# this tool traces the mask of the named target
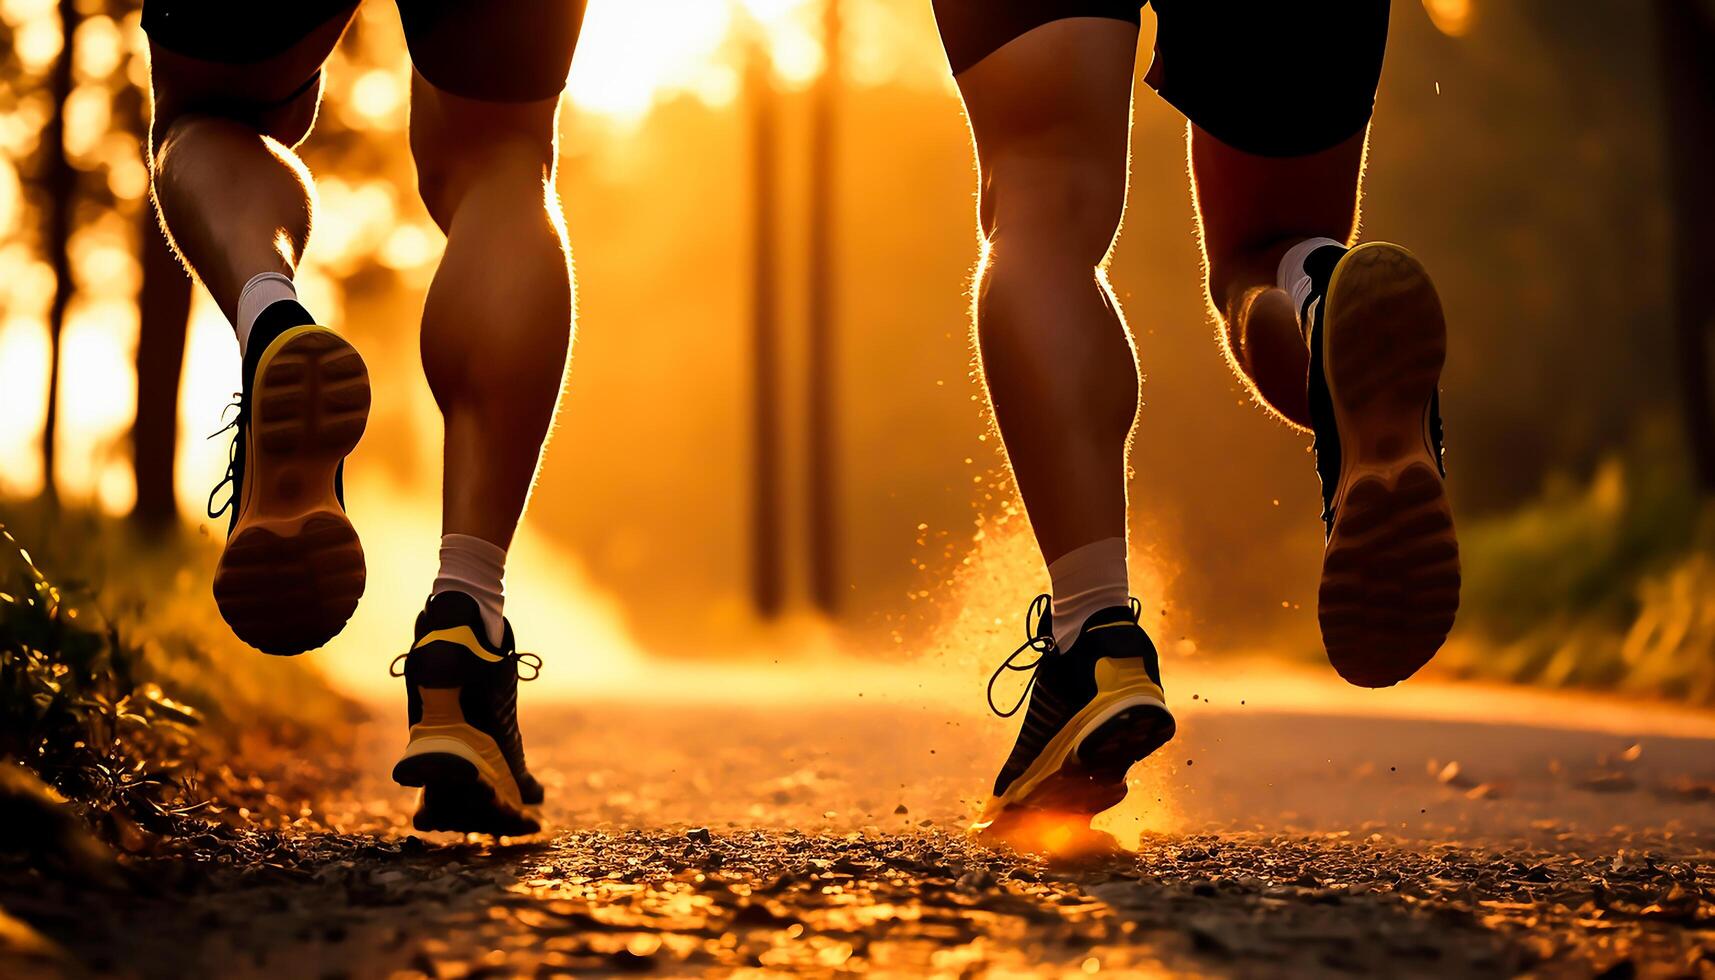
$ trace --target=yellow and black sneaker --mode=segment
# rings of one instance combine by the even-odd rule
[[[1157,650],[1138,622],[1138,601],[1092,613],[1066,651],[1053,643],[1049,595],[1040,595],[1026,616],[1026,642],[1002,663],[989,682],[989,706],[1002,717],[1012,717],[1029,697],[1029,705],[1015,746],[995,782],[993,794],[972,829],[981,832],[1005,817],[1007,821],[1031,811],[1092,816],[1116,805],[1126,794],[1126,775],[1131,766],[1166,744],[1175,734],[1176,724],[1164,701]],[[1001,711],[993,698],[994,683],[1007,671],[1034,672],[1024,694],[1010,710]],[[1037,653],[1036,660],[1021,665],[1015,661],[1028,650]]]
[[[1301,313],[1310,327],[1311,364],[1308,396],[1327,532],[1318,617],[1328,657],[1341,677],[1358,686],[1381,687],[1400,683],[1428,662],[1441,647],[1455,619],[1461,583],[1457,543],[1446,489],[1438,385],[1446,350],[1446,328],[1438,295],[1423,266],[1403,247],[1377,241],[1346,250],[1326,245],[1305,260],[1313,289]]]
[[[540,672],[541,659],[533,654],[518,654],[509,622],[499,648],[488,643],[476,600],[461,592],[446,592],[433,596],[417,619],[413,647],[394,661],[404,666],[394,674],[406,678],[410,729],[408,746],[393,771],[393,779],[402,786],[421,788],[421,799],[412,824],[417,830],[469,832],[518,837],[539,831],[543,788],[527,769],[517,717],[517,691],[521,668],[531,669],[522,679],[531,680]]]
[[[267,307],[254,324],[242,370],[242,387],[229,428],[235,430],[227,476],[210,496],[209,517],[232,512],[227,543],[214,575],[213,590],[219,612],[241,640],[268,654],[295,655],[323,645],[345,626],[365,588],[366,571],[362,547],[343,507],[343,462],[364,433],[371,396],[366,366],[357,351],[335,331],[314,324],[300,305],[284,300]],[[217,509],[213,504],[222,487],[231,487],[225,503]]]

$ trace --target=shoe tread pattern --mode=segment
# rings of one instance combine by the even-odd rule
[[[353,613],[366,585],[366,564],[361,544],[335,489],[339,466],[364,433],[370,401],[369,379],[360,354],[333,331],[316,329],[288,337],[262,367],[252,394],[254,416],[249,423],[250,452],[246,454],[247,498],[237,502],[241,509],[215,574],[214,595],[222,616],[239,638],[268,654],[291,655],[319,647],[338,634]]]
[[[1330,661],[1343,678],[1362,687],[1389,686],[1411,676],[1435,655],[1453,626],[1459,600],[1460,574],[1457,541],[1430,421],[1446,349],[1445,325],[1439,301],[1425,271],[1408,252],[1393,246],[1365,246],[1343,259],[1327,301],[1324,361],[1339,427],[1341,472],[1319,590],[1319,622]]]

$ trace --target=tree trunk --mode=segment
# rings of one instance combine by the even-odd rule
[[[177,439],[177,406],[192,294],[191,280],[173,254],[149,206],[144,206],[139,225],[142,283],[139,297],[140,327],[136,356],[137,398],[132,440],[136,501],[131,517],[133,522],[151,531],[166,531],[177,524],[174,476]]]
[[[1665,92],[1667,147],[1672,228],[1672,316],[1679,364],[1684,422],[1699,490],[1706,496],[1715,496],[1715,394],[1712,390],[1712,334],[1715,330],[1715,291],[1708,285],[1715,276],[1715,240],[1709,233],[1715,222],[1715,188],[1711,188],[1711,175],[1715,175],[1715,4],[1705,0],[1655,0],[1655,10]]]
[[[825,66],[812,96],[810,140],[807,263],[808,395],[808,437],[807,468],[810,590],[814,604],[826,613],[836,612],[839,603],[837,389],[836,338],[834,320],[834,145],[841,42],[839,0],[825,0],[824,29]]]
[[[68,248],[72,228],[76,175],[66,155],[64,141],[63,110],[72,89],[74,48],[73,39],[80,18],[74,0],[59,0],[58,13],[63,41],[61,52],[50,77],[50,94],[54,111],[42,133],[40,152],[45,155],[42,185],[47,199],[46,225],[43,236],[43,251],[54,272],[55,288],[48,319],[50,338],[50,361],[46,411],[41,450],[45,498],[51,503],[58,500],[56,473],[59,385],[61,369],[61,340],[65,316],[73,290]]]
[[[776,96],[766,43],[760,36],[753,43],[749,81],[752,218],[752,347],[753,369],[752,436],[752,597],[755,608],[766,617],[778,615],[784,604],[781,520],[781,440],[778,404],[779,364],[778,282],[775,201],[777,166],[776,129]]]

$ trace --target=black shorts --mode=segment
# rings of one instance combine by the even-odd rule
[[[1371,116],[1386,46],[1389,0],[1150,0],[1157,14],[1156,56],[1145,80],[1194,124],[1223,142],[1244,152],[1273,157],[1300,156],[1325,150],[1363,131]],[[1012,40],[1051,21],[1076,17],[1100,17],[1140,24],[1140,0],[932,0],[942,39],[955,75],[961,73]]]
[[[496,102],[530,102],[556,97],[564,86],[584,14],[585,0],[397,0],[412,61],[418,72],[435,87],[458,96]],[[284,52],[332,20],[348,21],[358,5],[354,0],[143,0],[142,25],[154,43],[185,57],[231,65],[258,64]]]

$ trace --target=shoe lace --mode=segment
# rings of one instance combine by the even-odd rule
[[[238,485],[237,460],[238,442],[242,432],[234,434],[229,451],[229,464],[224,477],[211,491],[206,508],[209,519],[217,519],[236,504]],[[243,420],[242,394],[234,393],[234,401],[223,408],[222,417],[226,421],[222,428],[209,435],[207,439],[212,440],[229,431],[239,429]],[[229,488],[225,502],[216,510],[214,503],[215,498],[223,488]]]
[[[528,682],[536,680],[540,676],[543,665],[543,660],[538,654],[527,652],[516,652],[514,656],[516,664],[520,667],[529,666],[532,672],[527,676],[520,672],[518,676],[521,681]]]
[[[988,707],[999,717],[1008,718],[1017,713],[1024,704],[1035,683],[1035,670],[1045,657],[1058,651],[1052,635],[1038,635],[1038,628],[1043,618],[1051,608],[1051,595],[1044,593],[1035,598],[1028,609],[1025,618],[1026,640],[1002,661],[991,676],[987,688]],[[1017,672],[1031,672],[1031,676],[1012,708],[1003,711],[995,701],[994,688],[1001,676],[1008,671]],[[1033,651],[1038,655],[1028,663],[1020,664],[1015,661],[1028,651]]]
[[[1009,718],[1019,711],[1032,691],[1036,680],[1035,670],[1048,655],[1061,653],[1052,635],[1037,635],[1042,618],[1051,610],[1052,599],[1049,594],[1040,594],[1032,602],[1025,616],[1026,641],[1005,658],[991,676],[987,690],[989,707],[998,717]],[[994,700],[994,687],[1002,675],[1007,671],[1032,673],[1014,705],[1003,712]],[[1134,624],[1141,618],[1141,601],[1133,596],[1128,603]],[[1038,657],[1025,664],[1016,663],[1016,659],[1030,650],[1036,651]]]

